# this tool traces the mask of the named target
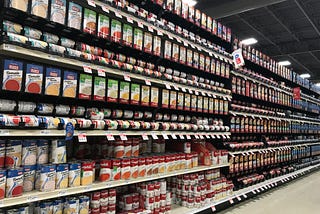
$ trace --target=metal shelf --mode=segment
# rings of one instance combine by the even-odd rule
[[[216,211],[216,207],[225,203],[229,206],[233,205],[236,202],[240,202],[248,198],[277,187],[277,186],[291,181],[315,170],[319,168],[320,164],[316,164],[318,165],[311,166],[282,176],[271,179],[265,181],[249,187],[236,191],[231,195],[224,198],[211,204],[207,204],[200,208],[189,208],[176,205],[172,206],[171,214],[178,214],[182,213],[187,214],[191,214],[198,213],[204,211],[212,212]]]
[[[83,70],[83,67],[86,66],[96,70],[105,70],[106,73],[121,77],[128,76],[131,78],[140,80],[141,81],[149,81],[154,84],[159,84],[164,86],[168,86],[173,89],[178,90],[184,91],[188,91],[192,93],[197,93],[211,97],[215,98],[216,96],[220,97],[224,97],[230,101],[232,97],[231,95],[215,92],[209,90],[201,89],[194,87],[168,81],[153,78],[120,70],[97,65],[92,63],[84,62],[74,59],[66,58],[56,55],[54,55],[35,50],[33,50],[10,44],[2,44],[0,47],[0,54],[7,55],[5,56],[20,57],[26,59],[34,60],[36,59],[44,63],[49,63],[61,66],[62,65],[69,68],[74,69]]]
[[[55,190],[51,192],[43,192],[35,191],[28,193],[21,195],[23,196],[12,198],[6,198],[0,201],[0,207],[6,207],[43,200],[65,196],[94,191],[121,186],[154,180],[159,179],[180,175],[202,171],[220,168],[229,166],[227,163],[222,165],[212,166],[202,166],[194,168],[195,169],[179,170],[164,174],[160,174],[147,177],[128,180],[111,181],[105,182],[96,182],[91,185],[85,186],[74,187],[63,189]]]

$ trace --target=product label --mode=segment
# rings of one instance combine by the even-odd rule
[[[151,53],[152,49],[152,34],[150,33],[145,32],[144,35],[144,51],[150,53]]]
[[[98,36],[103,38],[107,38],[109,36],[110,32],[110,21],[109,17],[105,16],[106,15],[99,14],[98,23]]]
[[[109,102],[117,102],[118,98],[118,81],[116,80],[108,79],[108,83],[107,100]]]
[[[47,18],[48,8],[48,0],[32,0],[31,10],[31,14],[34,15],[44,18]]]
[[[112,20],[111,25],[111,39],[116,42],[119,42],[122,36],[122,31],[121,22],[116,20]]]
[[[164,55],[166,56],[163,56],[167,59],[171,59],[172,49],[172,43],[171,42],[166,40],[165,43],[165,51]]]
[[[129,103],[130,91],[130,83],[128,82],[123,81],[121,82],[120,83],[120,102],[123,103]]]
[[[162,92],[162,107],[164,108],[168,108],[169,106],[169,90],[163,89]]]
[[[45,93],[47,95],[55,96],[59,96],[60,94],[61,73],[61,71],[60,69],[52,68],[47,68],[46,73]]]
[[[66,0],[51,0],[51,9],[50,20],[54,22],[56,22],[61,24],[65,24],[66,12]]]
[[[63,85],[63,91],[62,96],[65,97],[75,98],[76,97],[77,85],[77,73],[68,71],[66,71],[64,72]]]
[[[151,106],[156,106],[154,107],[158,106],[159,102],[159,89],[154,87],[151,87]]]
[[[106,79],[102,77],[94,77],[94,100],[104,101],[105,100],[106,88]]]
[[[148,86],[142,86],[141,100],[141,104],[144,105],[149,105],[150,99],[150,87]]]
[[[131,46],[133,41],[133,31],[132,26],[128,25],[129,24],[124,24],[123,27],[123,40],[124,44],[129,45],[127,46]]]
[[[154,36],[153,39],[153,54],[159,56],[160,56],[161,52],[161,38],[157,36]]]
[[[3,83],[2,89],[4,90],[15,91],[20,91],[21,89],[22,80],[23,74],[23,63],[18,61],[9,60],[5,60],[4,63],[3,79],[2,83]]]
[[[138,84],[133,84],[132,82],[131,87],[131,104],[135,104],[135,105],[139,104],[140,100],[140,85]]]
[[[92,76],[90,75],[84,74],[80,74],[79,85],[79,98],[82,99],[91,99],[92,85]]]
[[[40,94],[42,89],[43,73],[43,67],[41,66],[29,64],[27,66],[25,85],[25,92],[31,93]]]
[[[74,28],[80,30],[81,26],[82,16],[82,7],[79,5],[72,2],[69,2],[68,17],[67,24],[68,22],[68,27]]]
[[[95,34],[96,32],[96,15],[97,15],[95,11],[90,10],[86,8],[84,10],[83,27],[83,31],[91,34]]]

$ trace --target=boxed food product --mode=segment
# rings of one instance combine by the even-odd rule
[[[215,35],[217,35],[218,31],[217,22],[218,21],[214,20],[212,22],[212,33]]]
[[[111,22],[111,40],[115,42],[120,42],[120,41],[122,37],[122,26],[120,21],[113,19]]]
[[[181,0],[175,0],[174,3],[174,13],[178,15],[182,14],[181,13],[181,8],[182,4],[181,6],[182,2]]]
[[[201,26],[201,11],[197,9],[195,9],[195,24],[199,26]]]
[[[80,30],[81,29],[82,15],[82,7],[79,5],[75,3],[70,1],[69,4],[68,11],[68,15],[67,26],[73,28]]]
[[[159,88],[155,87],[151,87],[151,92],[150,105],[154,107],[157,107],[159,104]]]
[[[173,43],[172,48],[172,60],[178,62],[179,60],[179,45],[175,43]]]
[[[140,86],[141,85],[137,84],[132,83],[131,86],[131,91],[130,104],[139,105],[140,101]]]
[[[205,56],[202,54],[200,54],[199,57],[199,69],[201,70],[205,70]]]
[[[92,91],[92,75],[84,74],[80,74],[79,81],[79,93],[78,97],[81,99],[91,99]]]
[[[48,1],[50,0],[32,0],[31,7],[31,14],[37,16],[41,17],[42,18],[47,18],[48,14],[48,7],[49,3]]]
[[[185,64],[186,62],[186,48],[184,46],[180,46],[180,51],[179,60],[181,64]]]
[[[162,92],[162,107],[164,108],[168,108],[169,106],[169,90],[165,89],[163,89]]]
[[[169,107],[172,109],[176,109],[177,103],[177,92],[172,90],[170,92],[170,100]]]
[[[2,77],[2,88],[3,90],[16,91],[20,91],[21,89],[23,74],[23,64],[21,61],[9,60],[5,59],[7,60],[4,60],[4,67]]]
[[[45,95],[58,96],[60,95],[61,74],[61,70],[60,69],[47,67],[46,70],[45,87]]]
[[[108,38],[110,34],[110,21],[109,17],[105,16],[106,15],[99,14],[98,21],[98,36],[104,38]]]
[[[142,50],[143,40],[143,32],[142,30],[138,28],[134,28],[134,45],[133,47],[139,50]]]
[[[27,64],[27,68],[25,80],[25,92],[31,93],[40,94],[42,90],[43,72],[43,67],[39,65],[29,64]]]
[[[144,46],[143,44],[144,50],[145,52],[150,53],[152,52],[152,41],[153,43],[152,35],[151,33],[145,32],[144,35]]]
[[[125,45],[132,46],[133,40],[133,29],[131,25],[125,24],[123,26],[123,42]]]
[[[197,69],[199,68],[199,53],[196,51],[194,51],[193,54],[193,67]]]
[[[118,91],[119,93],[118,84],[119,84],[118,80],[110,79],[108,79],[108,84],[107,97],[107,101],[110,102],[118,102]]]
[[[74,98],[76,97],[78,80],[78,76],[76,72],[66,71],[64,71],[63,85],[62,96],[65,97]]]
[[[66,0],[51,0],[51,8],[50,21],[56,22],[61,24],[65,24],[66,16],[66,4],[67,4]]]
[[[159,56],[160,56],[161,52],[161,38],[158,36],[154,36],[153,39],[153,54]]]
[[[194,7],[189,7],[188,16],[189,21],[191,22],[195,22],[195,11]]]
[[[191,111],[196,111],[197,109],[197,96],[193,94],[192,96],[191,94]]]
[[[190,111],[191,101],[191,95],[187,93],[184,95],[184,110],[189,111]]]
[[[150,86],[144,86],[146,85],[142,86],[141,93],[141,105],[145,106],[149,106],[150,104]]]
[[[170,41],[166,40],[165,43],[165,48],[164,57],[167,59],[171,60],[172,52],[172,43]]]
[[[184,94],[182,92],[178,92],[177,105],[177,109],[179,110],[183,110],[184,104]]]
[[[93,98],[94,100],[103,101],[105,100],[106,90],[106,79],[104,77],[100,77],[96,76],[94,78],[94,89]]]
[[[189,18],[188,17],[188,11],[189,9],[188,4],[187,4],[184,2],[182,2],[181,16],[185,19]]]
[[[193,51],[191,49],[187,49],[187,65],[189,66],[193,66]]]
[[[130,82],[122,81],[120,83],[120,93],[119,102],[127,104],[128,102],[129,104],[130,92]]]
[[[204,13],[202,13],[201,18],[201,27],[204,29],[208,28],[207,27],[207,15]]]
[[[192,151],[197,152],[199,160],[200,165],[204,165],[209,166],[211,165],[211,161],[210,156],[211,158],[210,152],[205,146],[200,143],[192,143],[191,145]]]
[[[7,3],[8,1],[8,6],[12,8],[14,8],[18,10],[20,10],[24,12],[27,12],[28,8],[29,2],[28,0],[8,0]]]
[[[96,17],[97,15],[95,11],[85,8],[84,9],[83,26],[83,31],[92,34],[96,34]]]

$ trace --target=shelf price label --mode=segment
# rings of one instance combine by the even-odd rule
[[[115,12],[115,16],[119,18],[122,18],[122,15],[120,14],[121,13]]]
[[[133,23],[133,19],[131,17],[127,17],[127,21],[130,23]]]
[[[181,134],[180,133],[179,137],[181,140],[185,139],[183,135]]]
[[[188,133],[186,136],[186,139],[190,140],[191,138],[191,137]]]
[[[195,134],[194,133],[194,137],[197,139],[199,139],[199,135]]]
[[[173,85],[174,89],[177,91],[179,91],[179,87],[178,87],[175,85]]]
[[[95,1],[93,0],[87,0],[88,5],[93,6],[91,7],[96,7]]]
[[[148,140],[149,139],[147,134],[145,133],[144,133],[141,135],[143,140]]]
[[[158,138],[157,134],[153,133],[151,135],[154,140],[157,140]]]
[[[78,136],[78,141],[81,142],[87,142],[87,140],[86,133],[79,133]]]
[[[240,196],[236,196],[237,200],[240,201],[241,201],[241,197]]]
[[[199,135],[200,139],[204,139],[204,136],[203,135]]]
[[[62,190],[58,192],[58,196],[65,196],[66,194],[66,190]]]
[[[231,204],[235,204],[234,203],[233,199],[229,199],[229,203]]]
[[[256,194],[256,191],[254,190],[251,191],[253,192],[251,193]]]
[[[38,196],[34,195],[35,196],[28,196],[27,198],[27,202],[31,202],[38,201],[39,200]]]
[[[165,84],[166,89],[171,90],[171,86],[169,84]]]
[[[101,7],[104,12],[109,13],[110,12],[108,8],[106,6],[102,5]]]
[[[98,76],[105,77],[106,77],[106,73],[104,69],[98,69]]]
[[[150,32],[154,32],[154,29],[150,26],[148,26],[148,31]]]
[[[128,140],[126,134],[122,133],[119,135],[121,140],[126,141]]]
[[[141,22],[137,22],[138,26],[138,27],[143,28],[144,28],[144,26]]]
[[[167,134],[166,133],[162,133],[163,138],[166,140],[168,140],[169,139]]]
[[[149,79],[145,79],[145,81],[146,85],[151,86],[151,81]]]
[[[88,66],[84,65],[83,68],[84,72],[87,73],[92,74],[92,70],[90,66]]]
[[[108,141],[114,141],[115,139],[113,135],[114,134],[107,134],[106,136]]]
[[[213,212],[217,211],[216,210],[216,207],[215,206],[211,206],[212,213]]]
[[[175,134],[171,134],[171,136],[173,139],[177,139],[176,135]]]
[[[245,194],[242,195],[244,196],[242,197],[247,198],[247,195]]]
[[[126,74],[124,76],[124,80],[130,82],[131,80],[131,79],[130,75]]]

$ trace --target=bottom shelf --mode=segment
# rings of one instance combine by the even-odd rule
[[[302,176],[320,168],[320,164],[315,164],[317,165],[310,166],[285,175],[270,179],[252,186],[236,191],[231,195],[224,198],[211,204],[208,204],[202,207],[198,208],[189,208],[176,205],[172,205],[171,214],[178,214],[182,213],[187,214],[191,214],[203,212],[210,213],[220,209],[218,206],[228,207],[247,199],[247,198],[252,197],[259,194],[274,188],[278,186],[291,181]]]

